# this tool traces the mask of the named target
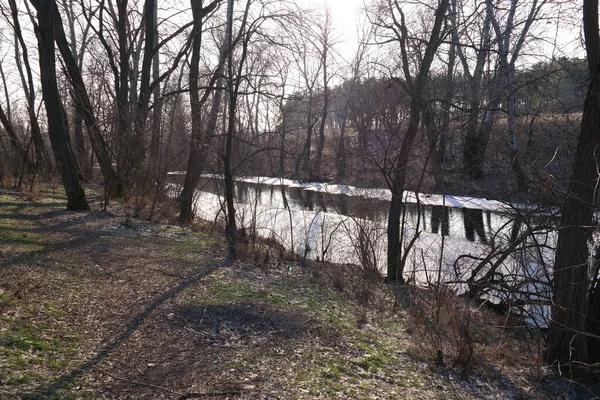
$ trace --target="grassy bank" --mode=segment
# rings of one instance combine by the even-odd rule
[[[58,189],[46,188],[36,199],[24,198],[21,193],[5,189],[0,190],[0,399],[34,398],[75,399],[119,398],[146,399],[166,398],[297,399],[334,398],[371,399],[554,398],[591,398],[594,390],[563,379],[539,363],[539,340],[507,318],[450,297],[433,307],[431,291],[405,287],[391,288],[374,277],[365,277],[355,267],[318,264],[303,265],[269,251],[267,247],[249,250],[238,261],[229,260],[219,235],[124,218],[116,207],[110,212],[75,213],[64,211],[65,199]],[[473,353],[464,358],[465,341]]]

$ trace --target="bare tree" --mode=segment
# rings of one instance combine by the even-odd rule
[[[85,193],[80,181],[78,166],[71,147],[66,114],[61,101],[58,89],[55,66],[56,62],[54,42],[54,22],[56,17],[52,15],[59,11],[54,0],[49,1],[31,0],[37,11],[38,24],[35,28],[38,41],[38,47],[43,98],[46,109],[50,139],[58,170],[61,176],[67,197],[67,208],[73,210],[89,210]]]
[[[321,177],[323,176],[321,169],[322,157],[325,144],[325,131],[330,103],[330,81],[333,74],[330,73],[330,64],[332,57],[332,47],[336,44],[332,35],[332,17],[330,11],[325,9],[324,19],[322,23],[318,23],[318,33],[316,38],[321,66],[322,79],[323,103],[322,109],[320,115],[320,122],[318,134],[317,148],[317,152],[315,157],[314,168]]]
[[[210,142],[215,133],[218,115],[221,105],[223,82],[223,71],[228,49],[222,44],[217,66],[208,89],[202,98],[199,97],[199,70],[200,54],[202,39],[203,19],[220,4],[220,0],[216,0],[206,7],[201,9],[201,3],[192,0],[193,25],[192,36],[192,55],[190,63],[189,81],[192,123],[192,130],[189,157],[184,184],[180,197],[181,205],[179,216],[180,222],[187,223],[193,220],[193,198],[204,164]],[[214,92],[211,110],[205,126],[202,126],[202,108],[212,90],[214,84]]]
[[[107,145],[101,133],[88,93],[87,89],[82,77],[80,68],[75,55],[72,51],[72,47],[68,44],[58,8],[56,7],[52,14],[55,31],[55,40],[64,62],[72,87],[72,94],[77,112],[76,119],[80,117],[84,120],[86,125],[93,151],[97,158],[104,178],[105,189],[108,194],[117,196],[121,195],[124,189],[123,184],[113,167]],[[82,144],[76,138],[75,143]]]
[[[81,71],[83,67],[84,57],[88,50],[90,26],[87,23],[83,28],[80,36],[80,42],[78,45],[76,23],[79,21],[74,0],[62,0],[62,10],[67,22],[69,47],[78,68]],[[79,163],[86,178],[91,178],[91,165],[88,161],[88,152],[83,132],[83,118],[82,111],[78,104],[74,104],[72,109],[73,135],[76,155]]]
[[[410,96],[409,119],[399,149],[393,153],[393,157],[389,160],[388,167],[383,172],[392,194],[388,218],[387,231],[388,246],[387,253],[387,276],[389,280],[403,281],[403,267],[402,263],[400,222],[403,206],[403,196],[405,188],[409,162],[413,153],[413,148],[417,135],[421,114],[426,106],[423,96],[429,79],[429,74],[435,54],[443,39],[443,27],[446,16],[449,0],[439,0],[433,10],[433,24],[428,37],[418,39],[426,44],[420,59],[420,64],[413,73],[409,59],[410,42],[413,37],[409,34],[406,16],[402,7],[397,0],[386,0],[375,23],[389,33],[388,40],[399,46],[401,59],[400,61],[404,79],[404,84]]]
[[[515,74],[515,64],[520,54],[532,24],[536,21],[541,10],[547,0],[533,0],[529,6],[529,10],[524,21],[515,21],[515,15],[517,10],[518,0],[511,0],[507,14],[504,30],[500,26],[492,0],[486,0],[486,9],[496,36],[500,68],[500,76],[505,82],[505,88],[507,109],[508,138],[510,145],[510,152],[511,166],[515,175],[518,191],[525,191],[527,187],[526,176],[519,157],[516,127],[516,97]],[[511,47],[511,40],[513,36],[517,36],[516,42]],[[517,26],[521,25],[521,30],[517,33]]]
[[[31,67],[29,61],[29,53],[24,39],[18,14],[18,8],[15,0],[9,0],[12,18],[12,23],[16,40],[15,41],[15,58],[17,69],[21,79],[22,89],[24,90],[27,103],[27,107],[31,128],[31,133],[36,155],[36,169],[47,176],[52,170],[52,164],[49,153],[46,148],[38,121],[38,117],[36,112],[35,89]]]
[[[600,143],[600,100],[598,96],[600,89],[600,27],[598,21],[598,0],[583,0],[583,24],[590,82],[586,97],[583,116],[573,170],[570,181],[568,194],[563,205],[555,261],[553,279],[553,302],[546,360],[567,372],[577,375],[584,373],[586,363],[599,361],[598,349],[600,340],[598,296],[598,270],[594,269],[592,291],[589,291],[589,258],[588,245],[593,229],[592,223],[599,177],[597,167],[600,160],[597,153]]]

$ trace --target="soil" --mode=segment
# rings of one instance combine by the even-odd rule
[[[11,189],[0,189],[0,398],[5,399],[330,399],[414,399],[597,398],[599,388],[570,381],[539,363],[541,337],[505,317],[450,298],[443,304],[443,318],[431,329],[427,290],[391,286],[352,266],[301,263],[288,258],[271,244],[249,246],[236,261],[229,258],[219,233],[205,233],[173,225],[164,225],[128,218],[118,205],[100,212],[100,198],[88,189],[94,211],[83,213],[65,212],[65,197],[57,188],[46,187],[33,200]],[[470,316],[467,331],[455,329],[462,316]],[[461,340],[469,339],[473,352],[466,359]],[[456,340],[456,332],[467,332]]]

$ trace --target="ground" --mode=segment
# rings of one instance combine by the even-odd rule
[[[228,399],[453,399],[595,398],[594,389],[561,378],[539,363],[539,340],[481,307],[467,310],[472,319],[466,335],[458,335],[455,344],[468,339],[474,352],[466,360],[458,345],[451,349],[452,331],[432,330],[425,314],[427,291],[404,287],[394,288],[349,266],[309,265],[289,259],[265,245],[257,249],[248,248],[236,262],[229,259],[219,233],[201,233],[188,228],[146,222],[124,217],[118,207],[101,213],[99,198],[89,191],[95,211],[83,213],[65,212],[65,196],[55,187],[46,187],[34,200],[13,189],[0,189],[0,399]],[[454,324],[458,300],[446,301],[441,310],[447,327]],[[437,339],[444,343],[437,363],[431,352]]]

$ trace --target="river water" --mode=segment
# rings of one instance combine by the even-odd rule
[[[556,237],[555,220],[537,212],[519,211],[504,203],[478,198],[417,194],[408,191],[405,195],[405,208],[402,220],[403,232],[402,247],[407,255],[404,277],[422,285],[434,283],[439,279],[460,293],[466,290],[465,282],[486,256],[488,261],[477,276],[482,276],[493,263],[499,264],[493,279],[499,284],[485,293],[493,302],[520,303],[520,309],[528,320],[544,325],[548,315],[548,307],[535,304],[547,302],[550,293],[547,271],[552,262]],[[276,241],[299,256],[337,263],[351,263],[378,270],[385,274],[387,240],[386,229],[390,195],[389,191],[381,189],[365,189],[342,185],[332,185],[266,178],[250,177],[237,179],[235,186],[237,222],[239,228]],[[224,220],[223,188],[220,179],[204,178],[199,187],[196,203],[196,217],[208,220]],[[512,248],[508,257],[501,256],[516,241],[520,242]]]

